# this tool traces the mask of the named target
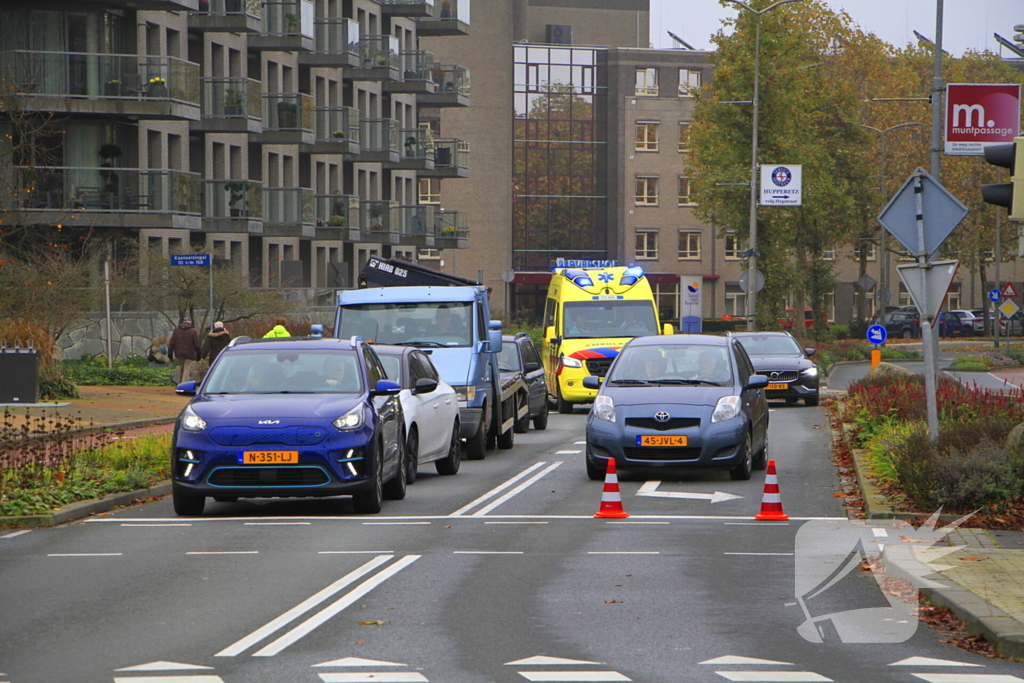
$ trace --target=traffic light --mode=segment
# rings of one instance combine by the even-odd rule
[[[985,159],[990,164],[1010,169],[1011,182],[1007,183],[983,185],[981,189],[983,198],[985,202],[1008,208],[1010,220],[1024,222],[1024,136],[1014,137],[1014,143],[991,145],[986,146],[984,151]]]

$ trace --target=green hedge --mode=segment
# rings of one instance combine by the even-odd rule
[[[63,361],[62,365],[66,376],[77,385],[94,386],[164,386],[172,384],[171,376],[174,369],[172,365],[152,367],[146,357],[136,356],[115,361],[112,368],[108,370],[106,356],[88,356],[80,359]]]

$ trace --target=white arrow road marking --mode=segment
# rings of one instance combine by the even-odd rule
[[[404,667],[408,665],[402,663],[398,663],[379,660],[366,659],[357,657],[348,657],[340,659],[313,665],[313,668],[320,667],[359,667],[382,666]]]
[[[113,679],[114,683],[225,683],[221,677],[214,675],[203,675],[193,676],[168,676],[146,677],[116,677]]]
[[[985,674],[967,674],[963,673],[951,674],[924,674],[914,673],[911,675],[931,683],[1023,683],[1024,679],[1011,675]]]
[[[253,656],[267,657],[274,656],[318,627],[367,594],[376,587],[422,557],[419,555],[408,555],[383,570],[329,606],[268,645],[253,654]]]
[[[609,682],[630,681],[633,680],[615,671],[593,671],[589,672],[579,671],[537,671],[533,672],[517,672],[529,681],[540,682]]]
[[[164,661],[157,661],[144,664],[117,669],[116,672],[131,672],[154,671],[191,670],[211,670],[213,667]]]
[[[712,503],[716,503],[736,499],[742,498],[742,496],[717,491],[712,494],[704,493],[680,492],[657,491],[661,481],[648,481],[635,493],[638,496],[691,499],[704,500],[708,500]]]
[[[387,672],[375,673],[322,673],[318,675],[324,683],[423,683],[429,680],[421,674],[414,672]]]
[[[890,664],[887,666],[947,666],[970,667],[982,667],[985,665],[971,663],[967,663],[949,660],[930,658],[926,657],[914,656]]]
[[[322,590],[298,605],[217,654],[216,656],[235,656],[267,637],[338,592],[349,584],[354,582],[393,558],[390,554],[376,557]]]
[[[769,672],[739,671],[716,671],[715,673],[732,681],[758,683],[806,683],[829,682],[833,680],[813,672],[803,671]]]
[[[739,656],[731,656],[727,655],[700,662],[701,665],[783,665],[792,666],[793,663]]]
[[[533,656],[528,658],[505,663],[506,666],[543,665],[599,665],[602,663],[582,660],[577,660],[545,656]]]

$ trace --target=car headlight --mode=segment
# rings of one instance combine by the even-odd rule
[[[818,377],[818,370],[816,366],[811,367],[801,371],[800,375],[804,377]]]
[[[725,396],[719,399],[711,417],[711,422],[714,423],[734,418],[740,413],[741,405],[741,397],[737,395]]]
[[[593,404],[592,411],[595,418],[613,423],[616,421],[616,417],[614,403],[613,399],[609,396],[605,395],[598,395]]]
[[[204,430],[207,426],[207,422],[194,412],[191,406],[187,406],[182,416],[181,423],[182,429],[192,432],[199,432]]]
[[[456,393],[458,401],[467,403],[471,402],[475,399],[476,389],[476,385],[464,385],[453,387]]]
[[[332,424],[340,431],[345,431],[357,429],[363,425],[364,419],[363,407],[360,405],[354,408],[344,415],[335,420]]]
[[[565,356],[561,356],[561,362],[564,367],[575,368],[582,368],[583,364],[582,360]]]

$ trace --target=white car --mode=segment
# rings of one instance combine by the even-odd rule
[[[984,318],[977,316],[972,310],[953,310],[949,312],[954,314],[959,317],[966,329],[970,330],[972,334],[977,335],[982,334],[984,330]]]
[[[434,462],[438,474],[453,475],[458,472],[461,461],[458,400],[455,390],[441,378],[426,352],[422,349],[404,346],[373,345],[389,379],[398,382],[402,388],[399,397],[405,419],[405,458],[407,483],[414,483],[419,465]]]

